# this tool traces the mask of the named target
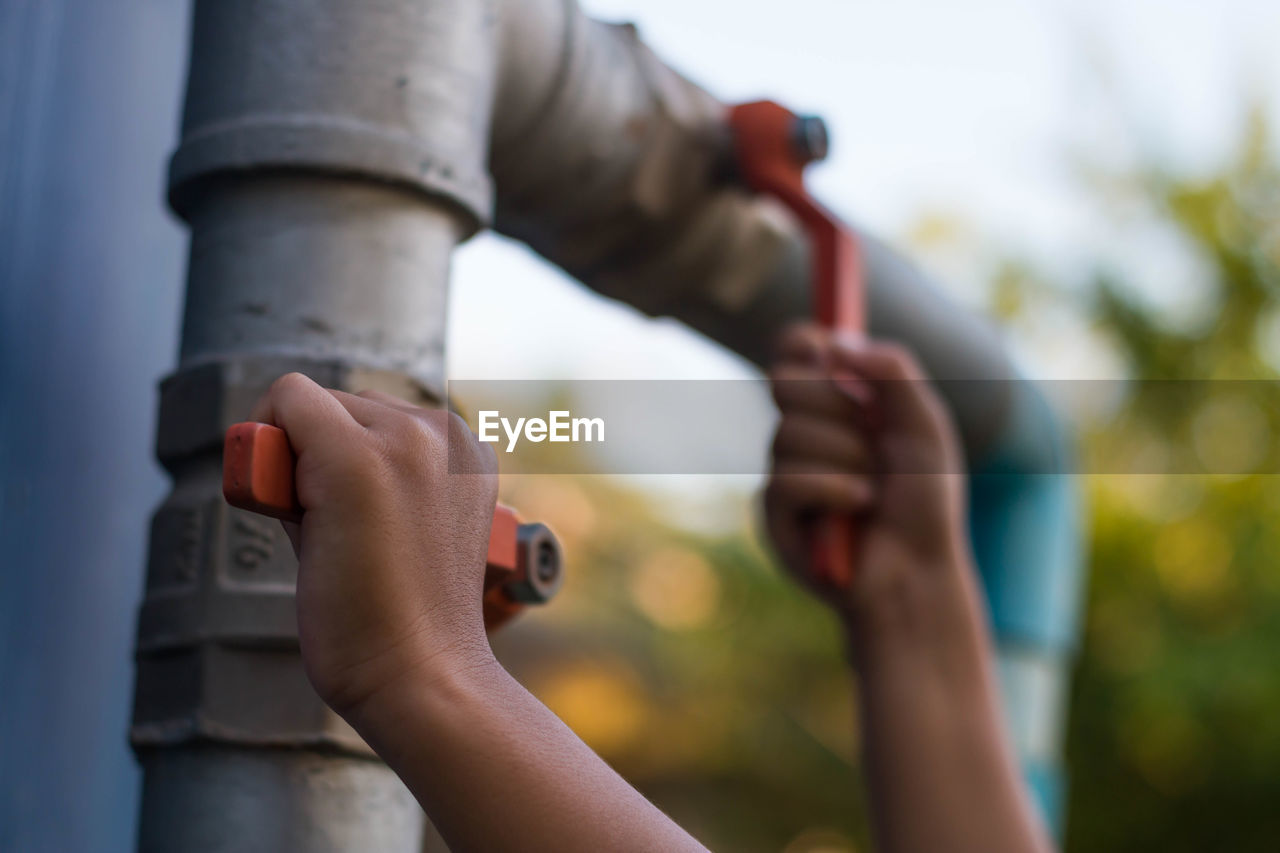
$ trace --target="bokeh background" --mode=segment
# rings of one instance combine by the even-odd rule
[[[1280,415],[1266,394],[1280,367],[1280,148],[1269,118],[1280,114],[1280,5],[1264,0],[1072,0],[880,3],[803,0],[786,4],[596,0],[583,5],[601,16],[635,20],[657,50],[728,99],[768,96],[825,115],[834,135],[833,157],[813,173],[813,184],[832,206],[903,245],[969,304],[1000,317],[1029,377],[1046,380],[1215,380],[1187,384],[1176,408],[1139,393],[1121,395],[1107,412],[1069,411],[1085,459],[1141,454],[1141,466],[1095,469],[1081,477],[1089,508],[1089,596],[1068,713],[1067,850],[1275,850],[1280,834],[1280,668],[1280,479],[1267,472]],[[505,497],[557,527],[572,558],[563,596],[498,641],[507,659],[541,698],[669,813],[721,850],[868,850],[850,682],[829,616],[778,575],[754,530],[756,478],[537,476],[507,471]],[[731,378],[751,375],[747,367],[672,324],[652,321],[592,296],[515,246],[485,235],[458,253],[451,313],[450,376],[464,379]],[[1186,476],[1186,459],[1218,474]]]

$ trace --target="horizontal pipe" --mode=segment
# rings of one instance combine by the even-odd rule
[[[754,196],[724,180],[726,105],[655,57],[630,25],[604,23],[586,18],[573,0],[509,0],[502,5],[501,49],[490,160],[496,191],[494,228],[523,242],[595,290],[654,315],[671,315],[761,366],[769,361],[771,343],[784,325],[811,316],[808,240],[788,213],[771,200]],[[998,333],[978,315],[960,309],[913,264],[882,241],[864,232],[862,238],[872,334],[909,345],[933,378],[990,380],[979,394],[943,385],[972,462],[980,462],[997,440],[1010,411],[1005,381],[1016,376]]]

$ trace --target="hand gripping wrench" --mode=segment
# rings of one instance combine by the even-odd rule
[[[484,617],[486,629],[492,631],[519,613],[525,605],[545,603],[558,591],[563,579],[561,550],[558,540],[549,528],[539,523],[521,523],[514,510],[501,504],[495,507],[488,548],[484,586]],[[233,425],[226,433],[223,462],[223,491],[226,499],[232,506],[295,523],[301,519],[302,509],[298,503],[294,480],[296,459],[283,430],[269,424],[242,422]]]

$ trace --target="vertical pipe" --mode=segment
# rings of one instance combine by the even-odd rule
[[[1030,790],[1051,828],[1060,838],[1064,823],[1065,779],[1061,757],[1066,703],[1072,663],[1077,647],[1078,619],[1083,587],[1083,505],[1075,475],[1069,438],[1033,382],[1010,382],[1011,412],[989,453],[973,467],[970,479],[970,532],[997,643],[997,654],[1007,720]]]
[[[170,163],[169,201],[192,229],[179,368],[162,383],[156,453],[173,478],[173,489],[153,518],[145,597],[138,618],[136,695],[131,739],[144,771],[139,847],[149,851],[415,851],[421,843],[423,817],[413,797],[346,724],[322,704],[307,683],[298,650],[294,600],[296,562],[279,526],[225,505],[220,495],[220,436],[280,373],[297,369],[334,388],[378,387],[427,404],[442,399],[448,255],[487,216],[489,185],[484,163],[494,61],[489,8],[471,0],[378,0],[357,5],[334,0],[201,0],[196,4],[181,142]]]

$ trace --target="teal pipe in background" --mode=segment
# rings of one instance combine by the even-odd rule
[[[1084,539],[1083,504],[1074,470],[1068,433],[1033,382],[1014,380],[1012,416],[992,452],[972,473],[970,484],[970,525],[973,547],[985,591],[995,637],[1004,704],[1015,746],[1031,790],[1054,834],[1061,836],[1066,777],[1061,750],[1071,666],[1077,646],[1080,606],[1084,585],[1082,543]]]

